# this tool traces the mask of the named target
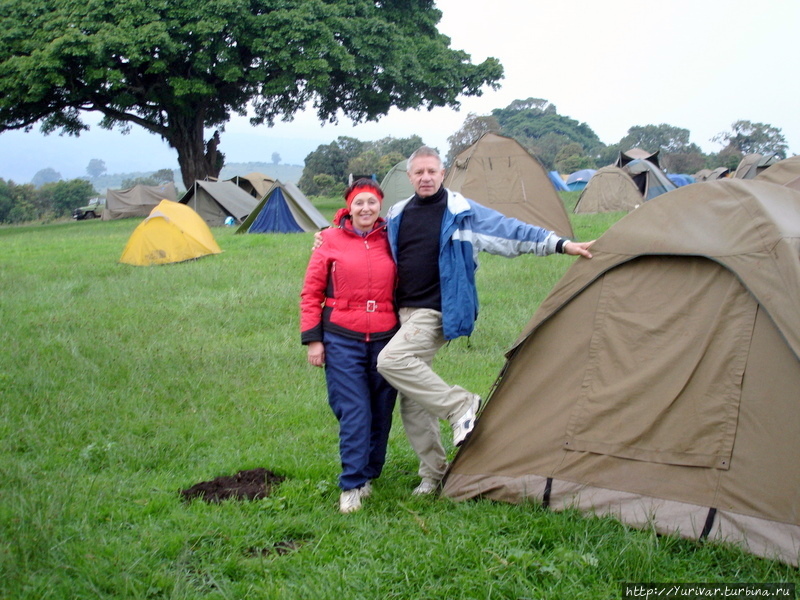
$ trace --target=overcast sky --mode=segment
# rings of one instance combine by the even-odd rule
[[[477,98],[463,98],[460,111],[442,108],[431,111],[394,111],[376,123],[354,125],[345,118],[336,126],[320,124],[312,113],[298,115],[293,122],[255,128],[239,117],[227,125],[220,148],[230,162],[270,162],[275,151],[284,163],[302,165],[307,154],[343,134],[363,140],[416,135],[446,154],[448,137],[460,128],[469,112],[485,116],[517,99],[544,98],[556,106],[559,113],[589,125],[606,145],[617,143],[633,125],[666,124],[690,130],[691,140],[707,152],[717,152],[722,146],[709,140],[741,119],[781,128],[791,154],[800,153],[800,83],[795,72],[800,22],[800,0],[668,0],[661,2],[636,2],[612,0],[561,0],[554,2],[511,0],[436,0],[443,15],[439,30],[451,38],[451,48],[467,51],[475,64],[490,56],[498,58],[506,70],[501,88]],[[41,168],[52,167],[66,178],[82,177],[91,158],[104,159],[109,174],[177,167],[177,155],[161,139],[136,127],[128,136],[94,127],[78,138],[17,131],[0,133],[0,178],[26,184]]]

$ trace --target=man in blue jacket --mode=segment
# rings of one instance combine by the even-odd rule
[[[452,427],[454,445],[460,446],[472,430],[481,399],[462,387],[447,383],[430,368],[435,354],[447,341],[472,333],[478,312],[478,300],[475,279],[478,252],[483,251],[508,257],[531,253],[541,256],[562,253],[591,258],[590,248],[593,242],[577,243],[559,236],[551,231],[507,217],[443,187],[445,171],[442,161],[436,150],[423,146],[408,158],[408,174],[415,191],[414,196],[393,206],[387,215],[389,239],[398,270],[396,300],[400,315],[401,328],[379,355],[377,369],[400,394],[401,417],[410,443],[420,460],[419,474],[422,480],[413,493],[419,495],[435,492],[446,470],[446,457],[439,433],[439,419],[446,419]]]

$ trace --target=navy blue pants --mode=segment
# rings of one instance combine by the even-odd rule
[[[325,331],[324,335],[325,357],[325,370],[329,403],[339,423],[339,442],[342,471],[339,477],[339,486],[343,491],[359,487],[379,476],[384,465],[396,396],[396,392],[376,370],[377,356],[389,340],[366,342],[352,339]]]

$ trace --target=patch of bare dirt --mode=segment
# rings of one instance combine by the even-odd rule
[[[179,492],[184,500],[200,499],[210,503],[217,503],[227,499],[252,500],[268,497],[271,493],[273,488],[282,482],[286,478],[264,468],[257,468],[249,470],[243,470],[231,476],[221,476],[209,481],[201,482]]]

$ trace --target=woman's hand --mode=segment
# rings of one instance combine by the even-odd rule
[[[307,346],[307,362],[313,366],[322,367],[325,362],[325,352],[323,342],[316,341],[318,342],[310,342]]]

